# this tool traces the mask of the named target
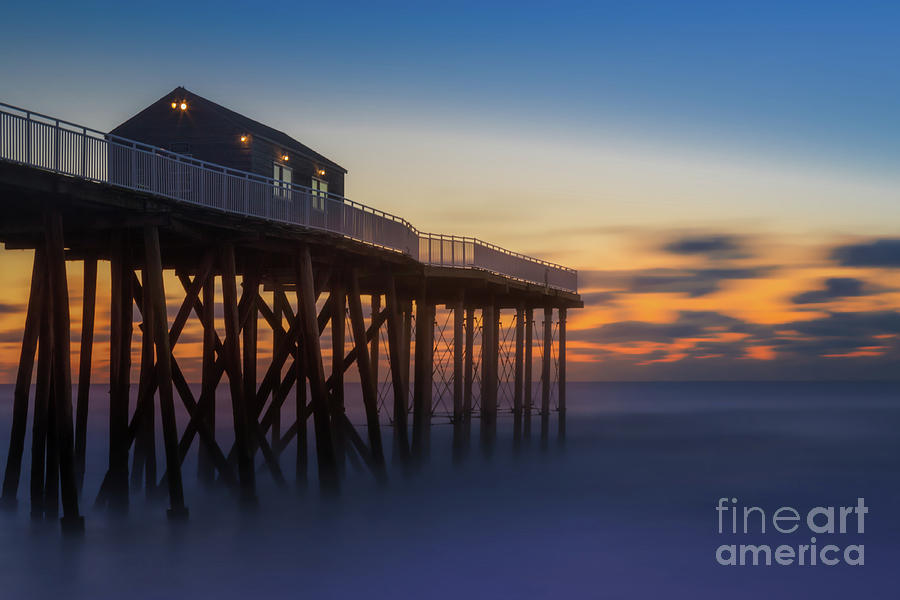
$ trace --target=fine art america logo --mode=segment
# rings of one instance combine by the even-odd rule
[[[766,565],[833,566],[841,563],[854,566],[864,566],[864,544],[846,544],[865,532],[865,517],[869,510],[863,498],[857,498],[856,506],[817,506],[803,512],[786,505],[768,513],[759,506],[739,506],[737,498],[720,498],[715,509],[718,517],[718,534],[728,536],[728,540],[716,549],[716,562],[724,566]],[[777,543],[767,544],[729,543],[733,541],[755,541],[762,536],[767,536],[767,541],[778,536],[791,536],[791,541],[802,536],[802,543],[796,544]],[[744,536],[735,540],[735,536]]]

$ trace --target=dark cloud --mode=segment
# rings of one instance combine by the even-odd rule
[[[615,302],[618,294],[614,292],[590,292],[581,294],[581,297],[585,305],[598,306],[610,305]]]
[[[853,338],[900,333],[900,313],[892,311],[870,311],[866,312],[834,312],[825,317],[806,321],[798,321],[779,325],[778,329],[782,331],[793,331],[805,336],[816,337],[830,337]]]
[[[23,336],[23,331],[19,329],[14,330],[0,331],[0,343],[21,343]]]
[[[747,255],[742,246],[734,236],[722,235],[709,235],[707,236],[688,236],[673,240],[663,246],[663,250],[673,254],[688,255],[700,255],[715,259],[738,258],[745,258]]]
[[[18,304],[0,303],[0,315],[24,313],[26,309],[26,304]]]
[[[666,323],[655,323],[640,321],[624,321],[605,324],[595,329],[574,331],[570,333],[570,338],[596,343],[619,343],[640,342],[673,343],[679,339],[711,337],[723,333],[741,333],[756,337],[772,335],[772,331],[768,327],[754,324],[712,311],[682,311],[674,322]]]
[[[618,378],[656,379],[737,379],[741,378],[808,379],[837,379],[896,378],[896,365],[900,358],[900,313],[891,311],[851,312],[833,312],[823,317],[807,321],[794,321],[772,326],[752,323],[713,311],[682,311],[674,321],[667,323],[653,323],[641,321],[624,321],[605,324],[594,329],[570,332],[571,339],[599,344],[619,344],[633,342],[650,342],[669,345],[688,339],[692,340],[691,348],[672,350],[656,347],[644,354],[622,354],[599,348],[579,348],[579,353],[589,354],[604,365],[604,371],[614,372]],[[778,359],[770,361],[748,360],[755,347],[772,347]],[[722,333],[741,333],[743,338],[719,340]],[[877,348],[878,356],[859,356],[858,351]]]
[[[879,239],[870,242],[842,246],[832,249],[831,258],[843,266],[860,267],[886,267],[893,268],[900,267],[900,239]]]
[[[789,355],[795,358],[815,358],[833,355],[847,354],[865,348],[880,347],[886,344],[893,345],[890,341],[879,340],[864,336],[845,336],[803,339],[775,338],[768,344],[773,346],[782,358]]]
[[[809,291],[798,294],[790,299],[795,304],[810,304],[827,302],[848,297],[856,297],[879,293],[881,290],[868,286],[864,281],[854,278],[830,278],[825,280],[823,289]]]
[[[723,281],[732,280],[754,279],[768,276],[774,269],[770,267],[752,267],[748,268],[717,268],[681,270],[675,269],[663,269],[649,270],[635,276],[631,280],[627,291],[634,293],[676,293],[685,294],[690,297],[699,297],[708,295],[719,290]]]

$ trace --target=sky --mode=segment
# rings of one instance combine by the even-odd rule
[[[900,346],[900,168],[900,8],[889,2],[345,3],[49,3],[37,1],[6,7],[0,29],[0,101],[107,131],[178,85],[289,133],[346,167],[349,198],[403,216],[421,230],[468,235],[577,268],[586,309],[569,314],[571,380],[896,378]],[[1,250],[0,255],[0,380],[12,381],[31,266],[27,253]],[[73,265],[69,279],[76,290],[81,273]]]

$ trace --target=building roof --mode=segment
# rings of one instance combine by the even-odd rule
[[[243,131],[252,135],[267,139],[273,143],[316,162],[323,163],[333,169],[337,169],[346,174],[347,170],[338,164],[284,133],[227,108],[194,93],[181,86],[179,86],[167,94],[161,99],[168,103],[172,95],[185,99],[190,103],[199,103],[212,110]]]

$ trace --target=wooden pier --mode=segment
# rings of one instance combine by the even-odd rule
[[[550,284],[550,275],[530,278],[479,265],[477,254],[456,265],[423,258],[420,246],[407,252],[347,231],[226,210],[160,190],[112,181],[112,170],[89,177],[87,140],[72,169],[62,167],[67,150],[60,138],[40,149],[33,141],[46,125],[58,135],[66,128],[27,116],[24,133],[0,119],[0,239],[8,248],[33,250],[34,260],[16,384],[8,456],[0,503],[16,507],[29,417],[32,431],[30,505],[33,518],[56,518],[61,508],[64,531],[83,529],[83,503],[90,501],[111,511],[125,512],[136,490],[166,491],[172,520],[189,516],[181,466],[194,447],[199,454],[197,478],[236,492],[244,505],[257,503],[256,472],[264,468],[279,486],[306,481],[309,460],[314,457],[319,488],[338,493],[345,461],[359,462],[380,481],[388,479],[387,455],[408,466],[427,462],[432,420],[445,417],[452,423],[454,457],[463,457],[474,419],[480,423],[480,442],[488,453],[495,442],[498,415],[511,414],[516,442],[530,435],[533,415],[539,417],[542,440],[549,439],[554,404],[559,435],[565,433],[566,310],[583,306],[576,290]],[[94,339],[109,334],[108,467],[100,490],[83,490],[91,382]],[[189,319],[202,325],[201,382],[189,382],[175,352]],[[216,437],[216,392],[227,383],[235,438],[230,448]],[[345,377],[351,369],[358,375],[366,425],[354,425],[346,414]],[[66,266],[74,261],[83,267],[82,315],[71,315]],[[72,317],[82,318],[76,381],[70,361]],[[109,268],[110,297],[97,295],[98,270]],[[533,346],[540,357],[540,398],[533,394]],[[97,330],[97,305],[109,306],[108,330]],[[204,169],[209,167],[153,150],[155,157]],[[295,452],[295,473],[284,472],[285,453]],[[271,331],[272,347],[260,347],[261,327]],[[469,246],[454,237],[448,246],[454,253]],[[175,412],[184,410],[187,425],[179,429]],[[132,348],[139,348],[140,364],[132,368]],[[216,326],[216,314],[224,314],[224,335]],[[283,422],[284,414],[297,415],[296,422]],[[340,200],[345,225],[348,201]],[[111,161],[111,146],[102,160]]]

